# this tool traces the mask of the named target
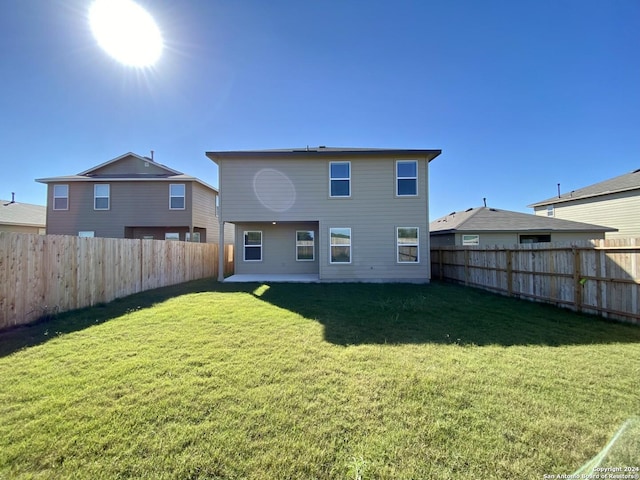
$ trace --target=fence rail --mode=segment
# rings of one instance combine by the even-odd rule
[[[640,324],[640,239],[619,239],[595,240],[566,245],[558,244],[534,244],[509,247],[462,247],[458,246],[436,247],[431,249],[432,278],[454,281],[517,297],[556,304],[581,312],[597,314],[609,318]]]
[[[23,234],[0,232],[0,329],[31,322],[42,316],[94,305],[132,294],[151,289],[217,275],[218,263],[218,246],[214,244],[147,240],[96,238],[84,238],[69,236]],[[225,272],[230,273],[233,269],[233,246],[227,245],[225,249]]]

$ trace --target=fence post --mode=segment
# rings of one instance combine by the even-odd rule
[[[513,288],[512,281],[513,283],[512,260],[512,252],[510,249],[506,249],[506,258],[507,266],[506,264],[507,272],[507,290],[509,296],[513,296]]]
[[[442,256],[443,258],[443,253],[442,248],[438,248],[438,252],[439,272],[439,279],[442,281],[444,278],[443,265],[443,261]]]
[[[469,249],[465,247],[464,252],[464,269],[465,285],[468,286],[469,284]]]
[[[573,256],[574,270],[573,274],[574,280],[574,296],[576,311],[581,312],[582,294],[580,279],[580,257],[579,250],[574,246],[572,249]]]

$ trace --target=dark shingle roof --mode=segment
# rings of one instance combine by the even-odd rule
[[[603,195],[633,190],[640,190],[640,168],[629,173],[618,176],[617,177],[566,193],[538,202],[528,205],[529,208],[559,203]]]
[[[456,232],[480,232],[529,231],[544,232],[548,231],[577,232],[593,231],[602,232],[614,232],[618,229],[596,225],[529,214],[486,207],[476,207],[460,212],[455,212],[430,222],[430,234],[440,234]]]

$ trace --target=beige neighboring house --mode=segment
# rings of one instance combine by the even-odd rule
[[[173,240],[218,243],[218,223],[216,205],[218,193],[215,188],[198,179],[158,163],[151,159],[130,152],[75,175],[36,179],[36,181],[47,184],[47,234],[54,234],[119,238]]]
[[[536,216],[536,215],[485,207],[476,207],[459,212],[455,212],[432,221],[430,225],[431,247],[450,246],[509,246],[518,244],[539,243],[563,243],[582,240],[603,239],[606,232],[612,232],[616,229],[572,221]]]
[[[16,202],[14,196],[11,200],[0,200],[0,232],[10,232],[39,234],[44,235],[46,232],[46,208],[45,206]]]
[[[615,228],[616,232],[608,232],[605,238],[640,237],[640,168],[629,173],[607,180],[529,205],[536,215],[542,216],[604,225]]]
[[[221,237],[228,228],[235,229],[235,279],[294,277],[311,281],[342,282],[408,282],[427,283],[430,279],[428,204],[428,163],[440,154],[439,150],[373,149],[319,147],[298,149],[245,151],[213,151],[205,153],[219,167]]]

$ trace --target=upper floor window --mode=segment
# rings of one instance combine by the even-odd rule
[[[397,227],[397,263],[419,263],[419,227]]]
[[[95,184],[94,187],[94,210],[109,210],[110,206],[110,184]]]
[[[350,190],[350,162],[330,162],[330,197],[349,197],[351,193]]]
[[[554,215],[554,205],[548,205],[547,208],[547,216],[549,217],[553,217]]]
[[[53,185],[53,210],[68,210],[69,206],[69,194],[68,185]]]
[[[172,209],[182,210],[185,209],[185,190],[185,184],[170,184],[170,197],[169,208]]]
[[[330,263],[351,263],[351,228],[330,228]]]
[[[418,165],[417,161],[396,161],[396,196],[416,196],[418,193],[417,177]]]

